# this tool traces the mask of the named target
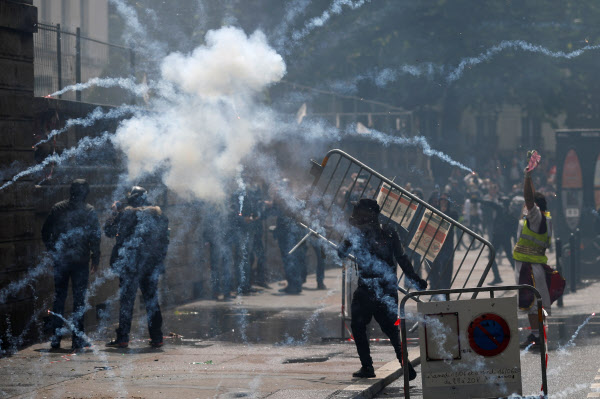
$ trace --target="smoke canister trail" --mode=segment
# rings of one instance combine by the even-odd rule
[[[296,17],[304,12],[312,0],[291,0],[285,7],[285,14],[278,26],[274,28],[270,36],[273,40],[276,46],[279,51],[285,51],[285,47],[287,39],[285,36],[288,30],[289,25]]]
[[[427,140],[424,136],[404,137],[392,136],[376,130],[370,129],[369,133],[356,133],[356,127],[347,130],[345,134],[355,135],[359,135],[364,138],[369,138],[378,141],[386,146],[393,144],[404,146],[417,146],[422,148],[424,154],[431,157],[432,156],[436,157],[445,162],[469,172],[474,172],[465,165],[459,162],[454,160],[446,154],[438,150],[432,149]]]
[[[559,351],[564,352],[566,349],[575,345],[574,342],[580,332],[584,326],[588,324],[592,318],[593,317],[595,316],[595,312],[588,316],[584,321],[576,330],[575,332],[567,343],[563,346],[559,348]]]
[[[553,58],[572,59],[577,57],[589,51],[600,49],[600,45],[589,45],[585,46],[580,49],[569,52],[557,51],[553,51],[540,45],[533,44],[522,40],[515,40],[511,41],[503,41],[476,56],[463,58],[456,67],[450,68],[432,63],[424,63],[416,65],[404,65],[398,68],[386,68],[378,72],[373,72],[361,75],[344,85],[347,87],[356,87],[356,81],[363,79],[372,79],[378,87],[382,87],[390,82],[394,81],[402,74],[407,74],[417,77],[426,76],[432,79],[436,74],[445,75],[446,83],[451,83],[461,78],[466,69],[489,60],[497,54],[505,50],[512,49],[545,55]],[[337,85],[343,85],[339,81]]]
[[[52,163],[56,164],[60,164],[72,157],[79,155],[88,150],[107,143],[111,137],[108,132],[104,132],[101,136],[95,137],[85,137],[79,142],[77,146],[65,150],[59,154],[52,154],[45,158],[42,162],[16,174],[12,179],[6,182],[0,187],[0,191],[11,185],[22,178],[43,170],[48,165]]]
[[[109,0],[114,6],[115,11],[120,15],[123,20],[125,28],[123,34],[123,38],[126,44],[135,49],[136,53],[140,53],[146,60],[152,61],[163,58],[167,53],[168,47],[166,44],[153,39],[145,24],[140,21],[135,8],[128,1],[122,0]],[[152,11],[147,10],[147,13]]]
[[[239,214],[241,217],[243,211],[244,199],[246,195],[246,186],[242,176],[243,170],[244,169],[242,165],[239,165],[237,172],[236,181],[237,182],[240,193],[238,197],[239,203]]]
[[[148,93],[149,87],[147,84],[136,84],[134,78],[124,78],[121,77],[117,78],[93,78],[84,83],[78,83],[64,87],[64,88],[48,95],[48,97],[55,97],[71,91],[82,91],[92,87],[100,87],[104,88],[117,87],[127,90],[138,96],[142,96]]]
[[[503,41],[497,45],[490,48],[488,50],[476,57],[464,58],[459,64],[446,78],[447,82],[452,82],[460,78],[466,68],[473,66],[490,59],[491,57],[500,52],[507,49],[519,49],[530,52],[539,53],[554,58],[558,58],[571,59],[579,56],[588,51],[600,49],[600,45],[589,45],[577,50],[569,52],[557,51],[552,51],[542,46],[532,44],[522,40],[517,40],[513,41]]]
[[[302,30],[293,32],[292,37],[294,41],[298,41],[306,36],[316,28],[324,26],[333,15],[341,14],[343,10],[343,6],[349,7],[353,10],[358,9],[371,0],[359,0],[355,1],[349,0],[334,0],[330,7],[326,10],[318,17],[313,18],[306,23]]]
[[[103,112],[103,109],[99,106],[86,116],[81,118],[76,118],[67,120],[64,127],[60,129],[55,129],[51,131],[45,139],[41,140],[33,146],[34,148],[44,143],[48,142],[53,138],[63,133],[73,126],[79,126],[88,127],[93,125],[97,121],[107,119],[117,119],[127,114],[134,113],[143,109],[139,107],[124,104],[120,106],[112,109],[107,112]]]

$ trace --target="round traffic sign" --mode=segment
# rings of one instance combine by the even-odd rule
[[[510,342],[510,330],[507,322],[499,315],[492,313],[485,313],[474,319],[470,324],[467,331],[470,345],[475,352],[485,357],[495,356],[503,352]]]

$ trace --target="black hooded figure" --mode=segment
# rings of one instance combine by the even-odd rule
[[[162,317],[158,299],[158,282],[160,275],[165,272],[164,261],[169,243],[168,220],[159,206],[150,206],[147,201],[146,190],[136,185],[127,196],[127,206],[117,201],[113,205],[113,213],[104,225],[104,231],[107,237],[116,237],[116,242],[111,255],[110,263],[113,270],[119,275],[120,289],[120,301],[119,326],[116,332],[118,337],[106,345],[124,348],[128,346],[134,302],[137,291],[139,286],[146,308],[151,347],[159,347],[163,345],[162,322]]]
[[[383,331],[389,338],[398,359],[401,363],[402,354],[399,330],[395,323],[397,319],[398,297],[398,284],[396,272],[398,263],[408,279],[420,290],[427,288],[427,282],[416,274],[408,257],[405,253],[397,232],[389,226],[381,227],[378,218],[380,210],[377,202],[371,199],[361,199],[354,207],[349,223],[355,228],[350,237],[343,242],[339,249],[339,257],[345,257],[350,251],[355,256],[358,267],[358,285],[352,299],[351,308],[351,327],[362,368],[353,374],[354,377],[370,378],[375,376],[366,329],[373,316]],[[416,373],[409,362],[411,380],[416,378]]]
[[[42,239],[52,258],[54,269],[55,294],[53,308],[53,312],[62,317],[54,316],[52,326],[54,330],[51,340],[51,349],[59,349],[63,326],[63,316],[69,281],[71,279],[73,295],[73,304],[72,323],[75,328],[72,334],[72,349],[80,349],[89,345],[83,334],[84,328],[85,299],[87,291],[90,259],[92,273],[96,271],[99,263],[100,255],[100,240],[101,236],[100,227],[97,215],[93,207],[85,202],[89,191],[89,185],[85,179],[76,179],[71,183],[69,199],[59,202],[53,206],[42,228]]]

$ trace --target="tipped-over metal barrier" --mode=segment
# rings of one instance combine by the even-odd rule
[[[336,249],[350,231],[348,221],[354,202],[364,198],[370,198],[377,201],[381,209],[381,224],[392,225],[397,231],[417,273],[429,282],[430,287],[434,289],[464,288],[468,286],[482,286],[495,257],[495,250],[487,240],[420,198],[409,192],[388,178],[341,150],[330,150],[320,164],[313,160],[311,173],[314,179],[307,201],[307,208],[301,219],[302,226],[308,229],[308,234],[289,252],[292,252],[312,235]],[[344,266],[342,302],[343,318],[349,318],[346,305],[354,288],[348,272],[356,270],[351,261]],[[411,283],[398,276],[398,289],[406,295],[411,291]],[[466,243],[465,248],[458,248],[461,242]],[[457,300],[463,293],[459,291]],[[342,332],[345,325],[342,320]]]

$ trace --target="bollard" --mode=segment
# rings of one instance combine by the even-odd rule
[[[62,53],[61,30],[61,25],[57,23],[56,28],[56,34],[57,32],[56,39],[57,39],[56,44],[57,66],[57,84],[58,82],[57,90],[61,90],[63,88],[62,85]],[[59,98],[63,97],[59,94]]]
[[[570,265],[569,269],[570,281],[570,288],[571,292],[576,292],[577,288],[576,269],[576,258],[575,251],[576,253],[575,247],[576,249],[575,237],[574,233],[571,233],[569,238],[570,254]]]
[[[581,280],[581,265],[580,261],[581,257],[581,235],[580,230],[578,227],[575,232],[575,263],[576,283],[579,284]]]
[[[76,33],[75,64],[75,77],[76,83],[81,83],[81,32],[80,27],[76,27]],[[76,101],[81,102],[81,97],[82,93],[81,90],[76,90]]]
[[[561,260],[562,252],[562,245],[561,240],[560,238],[556,238],[555,242],[556,264],[556,269],[560,275],[563,275]],[[563,297],[561,296],[557,301],[557,306],[559,307],[563,307]]]

